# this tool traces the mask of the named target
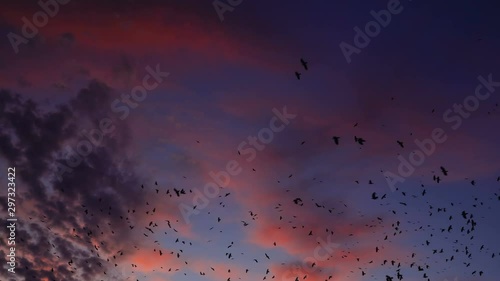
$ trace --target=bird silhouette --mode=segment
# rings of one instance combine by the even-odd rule
[[[297,72],[295,72],[295,75],[298,80],[302,79],[301,78],[301,73]]]
[[[309,70],[308,69],[307,63],[308,64],[305,60],[301,58],[300,61],[305,70]]]

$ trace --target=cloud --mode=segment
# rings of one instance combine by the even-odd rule
[[[132,232],[129,227],[135,225],[136,229],[143,228],[147,200],[140,186],[144,179],[140,176],[134,173],[135,161],[126,157],[126,151],[131,141],[128,125],[110,115],[109,106],[113,97],[113,91],[104,84],[94,80],[68,103],[60,105],[52,111],[43,111],[36,102],[5,90],[0,90],[0,125],[2,129],[0,136],[0,153],[9,165],[16,167],[17,175],[18,192],[24,210],[18,214],[25,223],[19,223],[18,238],[22,248],[30,250],[21,257],[20,263],[24,268],[18,268],[18,276],[29,277],[39,280],[45,278],[63,280],[95,280],[114,267],[106,259],[122,251],[126,257],[129,253],[125,249],[135,242],[139,245],[139,233]],[[104,145],[98,148],[69,173],[64,174],[63,179],[60,183],[52,177],[54,172],[53,167],[56,162],[64,164],[58,157],[67,145],[73,145],[82,138],[80,131],[96,125],[104,115],[113,118],[116,129],[113,135],[105,137],[103,141]],[[7,202],[6,198],[2,196],[2,202]],[[73,266],[67,263],[73,259]],[[153,199],[149,202],[152,204],[157,200]],[[5,262],[4,254],[1,262]]]

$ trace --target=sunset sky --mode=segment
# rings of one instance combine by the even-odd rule
[[[498,239],[500,206],[500,73],[498,5],[495,1],[354,0],[350,1],[173,1],[93,1],[71,0],[57,4],[57,11],[27,39],[24,17],[33,24],[33,16],[43,10],[37,1],[11,1],[0,8],[0,172],[0,202],[2,218],[7,219],[7,168],[16,167],[16,274],[7,272],[8,233],[4,227],[0,241],[1,280],[126,280],[159,281],[245,280],[372,281],[402,275],[403,280],[496,281],[500,275],[500,243]],[[357,47],[356,27],[362,29],[389,6],[400,8],[364,47]],[[358,50],[346,58],[341,47],[342,41]],[[226,11],[220,16],[221,3],[238,4]],[[307,71],[301,64],[301,58],[307,61]]]

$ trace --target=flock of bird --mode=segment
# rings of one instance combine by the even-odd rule
[[[364,226],[368,229],[373,229],[373,235],[379,235],[378,244],[373,246],[373,253],[380,254],[378,258],[363,259],[362,257],[354,256],[351,252],[360,241],[347,245],[341,252],[340,259],[356,258],[357,264],[357,273],[354,269],[350,272],[355,276],[367,276],[374,265],[386,268],[394,273],[381,276],[371,274],[371,280],[384,280],[389,281],[405,279],[405,272],[415,272],[420,273],[422,280],[430,281],[433,274],[442,273],[446,270],[442,262],[450,264],[458,260],[462,262],[461,266],[466,269],[475,266],[470,271],[470,275],[481,277],[485,273],[480,264],[474,263],[473,255],[486,254],[493,259],[500,255],[500,250],[490,249],[487,245],[474,243],[477,221],[473,211],[465,208],[475,208],[486,207],[488,203],[497,205],[500,201],[500,194],[496,193],[487,199],[474,198],[470,205],[466,206],[466,202],[443,202],[438,206],[431,205],[426,199],[428,192],[423,183],[419,192],[411,188],[407,191],[401,190],[394,194],[385,194],[381,196],[372,191],[371,200],[380,201],[380,206],[386,207],[389,214],[384,218],[379,217]],[[350,211],[351,207],[344,202],[341,206],[329,207],[310,198],[310,203],[306,198],[297,197],[288,202],[284,201],[274,207],[277,223],[276,228],[294,235],[303,235],[305,240],[317,234],[310,230],[302,231],[305,227],[298,222],[301,215],[300,208],[318,208],[331,215],[333,220],[338,216]],[[416,251],[408,254],[406,258],[388,257],[383,252],[387,245],[396,241],[398,236],[412,232],[420,234],[420,243],[414,246]],[[177,232],[175,226],[183,222],[165,220],[167,228],[174,231],[175,243],[181,244],[182,248],[166,253],[174,256],[188,266],[190,262],[182,256],[187,247],[197,247],[192,243],[175,236]],[[416,212],[427,212],[429,217],[439,217],[449,224],[436,227],[427,222],[404,220],[404,216],[411,212],[410,205],[417,208]],[[171,198],[177,198],[193,194],[192,190],[174,189],[161,190],[155,187],[153,194],[164,194]],[[225,257],[229,260],[245,260],[245,254],[231,251],[236,245],[237,241],[230,241],[225,251]],[[156,232],[155,228],[162,228],[160,222],[152,221],[136,230],[148,238]],[[241,218],[242,228],[252,227],[254,221],[259,221],[258,212],[248,209],[248,218]],[[247,262],[259,263],[262,259],[272,261],[272,255],[263,251],[262,257],[254,256],[246,258]],[[224,209],[231,197],[231,192],[219,196],[219,206]],[[268,267],[261,280],[277,278]],[[288,280],[300,281],[308,279],[308,274],[304,273]],[[167,252],[162,252],[160,245],[156,239],[153,243],[159,247],[154,249],[155,254],[161,256]],[[338,263],[339,256],[333,255],[325,261],[333,264]],[[224,217],[213,215],[215,224],[224,224]],[[335,236],[335,226],[325,226],[325,231]],[[295,210],[295,215],[286,218],[283,214],[290,210]],[[150,205],[149,210],[142,210],[147,214],[155,212],[155,208]],[[431,256],[435,256],[441,263],[431,264]],[[335,275],[325,273],[324,280],[331,280]],[[444,167],[439,167],[444,177],[449,173]],[[452,243],[440,244],[441,239],[451,239]],[[280,241],[274,241],[271,247],[280,247]],[[207,270],[216,271],[207,261]],[[168,272],[183,270],[180,268],[169,268]],[[214,224],[206,231],[212,231],[217,228]],[[207,272],[201,271],[199,276],[205,276]],[[314,263],[307,265],[313,268],[318,265]],[[244,275],[236,280],[247,280]],[[246,267],[245,275],[252,270]],[[208,211],[206,215],[210,216],[212,212]],[[130,214],[137,210],[129,210]],[[227,281],[235,280],[228,277]],[[374,184],[371,179],[368,184]],[[355,238],[355,233],[349,235]],[[226,272],[232,272],[229,267]],[[361,217],[367,215],[359,213]],[[135,227],[130,225],[131,231]],[[167,238],[167,232],[163,232]],[[125,221],[130,222],[126,217]]]
[[[493,259],[500,254],[486,245],[474,243],[477,221],[473,211],[465,208],[478,208],[487,206],[485,199],[476,198],[468,207],[466,202],[443,202],[438,206],[431,205],[426,199],[428,192],[423,183],[419,192],[412,188],[404,190],[398,188],[396,193],[379,195],[376,191],[371,193],[371,200],[380,201],[380,205],[386,208],[388,213],[385,218],[379,217],[364,226],[369,229],[373,229],[373,235],[382,235],[377,240],[379,244],[373,246],[373,252],[379,255],[378,259],[372,258],[368,260],[355,256],[351,252],[360,241],[348,244],[341,251],[340,259],[356,258],[357,264],[357,273],[354,269],[350,272],[355,276],[370,276],[372,280],[403,280],[408,272],[420,273],[422,280],[435,280],[430,277],[438,273],[443,273],[446,269],[441,263],[431,264],[431,255],[442,262],[450,264],[460,259],[463,268],[476,267],[470,270],[470,275],[481,277],[485,273],[480,264],[474,263],[473,254],[487,254]],[[138,222],[133,226],[130,217],[122,217],[123,222],[129,224],[129,230],[141,233],[147,239],[156,239],[152,243],[155,247],[152,254],[160,256],[167,254],[179,259],[185,266],[189,266],[189,261],[184,255],[188,247],[196,247],[196,242],[181,239],[176,227],[184,222],[167,220],[162,221]],[[295,208],[318,208],[331,215],[332,219],[352,210],[344,201],[342,206],[329,207],[310,198],[311,202],[304,198],[297,197],[289,202],[284,201],[273,207],[278,223],[276,228],[294,235],[303,235],[305,240],[316,234],[311,230],[301,231],[306,227],[298,222],[302,211]],[[387,245],[396,241],[398,236],[412,232],[420,233],[420,245],[414,245],[416,249],[405,258],[389,257],[383,253]],[[156,181],[153,188],[148,188],[143,184],[140,189],[155,197],[164,195],[172,199],[190,199],[193,195],[193,191],[182,188],[173,188],[161,189]],[[427,212],[429,217],[440,217],[449,224],[439,227],[434,226],[427,222],[404,220],[404,216],[411,212],[410,205],[417,208],[416,212]],[[167,238],[174,240],[180,247],[175,251],[164,250],[159,241],[159,229],[168,229],[162,233]],[[224,255],[229,260],[245,260],[245,252],[237,253],[230,250],[236,246],[237,241],[230,241]],[[239,219],[243,228],[251,227],[259,219],[257,210],[248,210],[248,217]],[[132,215],[140,210],[147,215],[153,215],[157,209],[146,201],[143,210],[128,209],[128,214]],[[247,262],[259,264],[262,258],[269,261],[274,259],[265,251],[261,257],[253,256],[246,258]],[[368,273],[376,264],[393,272],[382,276]],[[223,216],[216,216],[207,211],[207,216],[214,216],[213,222],[219,226],[212,226],[206,230],[213,231],[226,221]],[[219,196],[219,207],[224,209],[231,199],[231,192]],[[271,269],[267,268],[261,280],[274,279],[277,277]],[[500,202],[500,194],[495,193],[488,199],[488,203],[493,204]],[[124,254],[122,250],[106,260],[118,266],[115,261]],[[354,135],[354,144],[364,145],[367,140]],[[306,280],[308,276],[307,272],[293,277],[294,281]],[[336,146],[341,145],[341,137],[333,135],[332,139]],[[326,262],[337,263],[339,257],[331,255]],[[325,226],[326,232],[335,235],[335,227]],[[451,173],[441,165],[440,170],[444,177]],[[216,269],[207,261],[206,269],[215,273]],[[449,239],[454,241],[448,244],[440,244],[441,239]],[[170,267],[167,272],[179,272],[183,269]],[[95,230],[88,229],[89,238],[97,234]],[[324,280],[331,280],[334,275],[325,273]],[[84,208],[85,216],[97,215]],[[274,241],[272,247],[280,248],[280,241]],[[136,265],[130,264],[132,271],[141,269]],[[283,214],[287,212],[296,214],[287,218]],[[107,207],[103,205],[99,212],[105,213]],[[200,271],[199,276],[206,276],[207,271]],[[168,264],[156,270],[167,270]],[[403,142],[397,141],[399,147],[404,147]],[[243,275],[237,280],[248,280]],[[318,266],[314,263],[307,265],[313,267]],[[246,268],[245,275],[252,269]],[[373,181],[369,179],[368,184],[373,185]],[[227,273],[231,274],[231,269],[227,268]],[[227,281],[235,280],[228,276]],[[359,211],[361,217],[367,216]],[[67,265],[72,266],[72,259]],[[97,256],[99,248],[95,247]],[[305,145],[304,140],[299,145]],[[210,244],[212,239],[205,242]],[[286,192],[293,191],[287,188]],[[230,211],[226,215],[231,216]],[[359,184],[359,180],[354,181]]]
[[[418,274],[422,280],[430,281],[435,274],[442,274],[456,262],[473,276],[482,276],[487,273],[480,263],[475,263],[473,259],[476,255],[486,255],[493,260],[500,255],[500,250],[491,248],[487,245],[475,243],[475,232],[478,226],[478,218],[474,212],[481,208],[489,208],[500,202],[500,192],[491,194],[488,198],[473,197],[471,202],[447,202],[445,198],[436,205],[430,203],[427,199],[429,192],[423,183],[417,188],[413,187],[397,188],[395,192],[381,195],[376,192],[365,191],[366,197],[378,207],[384,209],[385,213],[367,222],[364,227],[371,232],[377,244],[372,247],[372,255],[367,258],[355,254],[354,249],[360,246],[362,241],[356,240],[356,233],[348,234],[353,239],[344,244],[339,254],[332,254],[318,270],[319,274],[324,274],[323,280],[330,280],[335,277],[327,268],[348,259],[354,260],[356,264],[345,279],[367,276],[368,280],[413,280],[404,277]],[[136,187],[146,194],[141,209],[127,209],[127,216],[120,216],[120,220],[132,234],[144,237],[154,248],[150,254],[156,256],[171,255],[187,268],[191,265],[189,258],[185,253],[203,243],[212,246],[212,240],[202,242],[183,239],[178,229],[185,223],[181,220],[153,219],[148,221],[134,220],[134,215],[139,214],[153,217],[161,203],[176,204],[183,200],[190,202],[193,196],[192,188],[161,188],[156,180],[149,188],[146,183]],[[289,199],[285,196],[281,202],[271,208],[271,216],[275,216],[276,230],[308,240],[319,234],[306,227],[301,219],[303,209],[314,210],[320,216],[328,216],[333,222],[356,209],[345,202],[330,205],[312,198],[297,197],[293,196]],[[104,233],[104,226],[85,226],[87,237],[78,237],[92,245],[91,252],[97,257],[106,261],[106,264],[96,263],[108,277],[107,268],[123,267],[138,275],[142,270],[138,264],[124,264],[121,260],[127,255],[140,250],[139,245],[131,245],[130,249],[124,249],[112,254],[106,254],[103,250],[105,243],[99,239]],[[228,241],[226,249],[213,249],[213,255],[218,255],[218,250],[224,253],[223,257],[230,261],[238,261],[242,264],[261,264],[265,261],[278,263],[269,252],[264,251],[260,254],[249,254],[236,251],[238,241]],[[217,231],[224,233],[223,226],[233,214],[223,210],[232,200],[231,192],[225,192],[216,199],[218,203],[203,212],[213,224],[205,232]],[[386,248],[397,243],[398,237],[404,234],[411,235],[417,234],[417,244],[412,245],[416,250],[402,257],[387,256],[384,252]],[[84,205],[80,206],[82,217],[105,216],[114,216],[112,205],[105,205],[99,197],[99,209],[92,209]],[[247,215],[238,219],[244,229],[252,228],[258,223],[260,210],[247,210]],[[434,225],[429,221],[412,221],[411,213],[424,213],[433,218],[439,217],[439,222],[448,222],[443,225]],[[182,272],[187,276],[191,274],[179,267],[166,264],[153,271]],[[270,280],[277,279],[277,273],[268,267],[262,274],[262,280]],[[206,276],[208,272],[221,271],[207,260],[205,270],[199,272],[199,276]],[[333,223],[325,222],[325,232],[336,236],[336,230]],[[331,140],[335,144],[332,149],[344,145],[342,136],[332,136]],[[293,276],[292,280],[297,281],[310,279],[307,272]],[[362,146],[369,142],[362,137],[354,136],[354,144]],[[77,268],[72,259],[67,262],[68,270],[77,272]],[[438,168],[444,178],[452,172],[442,166]],[[227,217],[213,214],[211,210],[218,207]],[[165,247],[160,241],[170,240],[175,247]],[[261,274],[254,272],[249,265],[243,274]],[[379,268],[386,270],[386,274],[378,275],[373,271]],[[440,176],[433,175],[433,181],[439,184],[442,180]],[[280,248],[280,241],[274,241],[270,247]],[[300,58],[301,65],[308,71],[307,62]],[[397,140],[395,144],[404,149],[404,141]],[[358,210],[358,215],[362,218],[371,216]],[[230,275],[231,267],[220,273]],[[374,179],[365,181],[370,185],[375,185]],[[250,280],[244,276],[239,276],[237,280]],[[313,263],[306,265],[312,268],[319,265]],[[301,73],[295,72],[296,77],[300,80]],[[453,242],[440,244],[445,239]],[[287,189],[286,193],[293,193],[293,190]],[[360,179],[353,179],[359,185]],[[235,280],[228,276],[227,281]],[[115,226],[108,224],[110,230]],[[306,145],[304,140],[299,145]],[[476,185],[473,179],[470,184]]]

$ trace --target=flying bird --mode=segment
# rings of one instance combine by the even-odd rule
[[[362,139],[364,138],[359,138],[356,136],[354,136],[354,138],[355,142],[356,142],[361,145],[362,145],[364,144],[366,140]]]
[[[297,72],[295,72],[295,75],[298,80],[300,80],[301,73]]]
[[[443,173],[444,176],[447,176],[448,175],[448,171],[442,166],[440,168],[442,173]]]
[[[308,64],[305,60],[301,58],[300,61],[305,70],[309,70],[308,69],[307,63]]]

